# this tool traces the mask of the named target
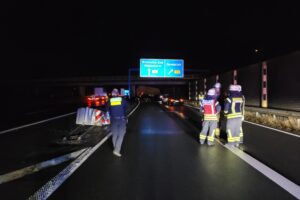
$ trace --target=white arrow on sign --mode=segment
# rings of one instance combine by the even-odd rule
[[[172,68],[168,73],[168,75],[172,73],[174,70]]]

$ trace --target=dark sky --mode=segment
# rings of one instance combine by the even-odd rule
[[[126,75],[129,67],[139,67],[139,58],[172,58],[185,59],[185,68],[196,69],[209,69],[213,73],[247,65],[265,59],[288,53],[300,49],[300,0],[293,4],[266,3],[248,4],[244,2],[237,4],[231,4],[226,1],[219,3],[213,1],[199,2],[193,4],[180,2],[165,3],[150,1],[144,1],[137,4],[121,3],[115,1],[105,4],[100,1],[33,1],[9,0],[1,9],[1,52],[1,78],[20,77],[37,78],[94,75]],[[255,48],[259,49],[258,53],[253,52]],[[8,68],[8,72],[3,71]]]

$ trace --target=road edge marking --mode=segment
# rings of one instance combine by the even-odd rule
[[[69,113],[55,117],[54,117],[47,119],[32,123],[24,125],[9,129],[1,131],[0,130],[0,135],[6,133],[14,131],[28,127],[35,125],[40,124],[51,121],[57,119],[72,115],[76,113],[77,112],[72,112],[70,113]]]
[[[49,167],[55,166],[67,161],[77,158],[80,155],[87,149],[85,148],[80,150],[63,155],[44,161],[41,162],[33,165],[16,170],[5,174],[0,175],[0,184],[6,183],[14,180],[19,179],[23,177],[40,171]]]
[[[107,141],[112,134],[110,131],[107,136],[106,136],[96,145],[92,148],[91,147],[86,149],[78,158],[71,163],[59,173],[45,184],[41,188],[28,198],[28,200],[44,200],[48,198],[78,169],[95,151]],[[137,109],[140,105],[140,101],[138,101],[138,105],[126,116],[130,117]]]
[[[225,145],[217,139],[216,140],[220,145],[229,150],[245,162],[251,166],[266,177],[268,178],[279,186],[286,191],[298,199],[300,199],[300,186],[293,182],[277,172],[251,156],[243,151],[235,147],[231,147],[226,144]]]
[[[300,199],[300,186],[288,179],[283,176],[277,172],[251,156],[243,151],[235,147],[231,147],[226,144],[224,145],[220,140],[216,138],[216,140],[220,145],[229,150],[249,165],[269,179],[286,191],[298,199]],[[185,106],[197,109],[200,109],[198,108],[187,105],[185,105]],[[273,130],[282,131],[268,127],[265,127]],[[251,124],[252,124],[260,126],[262,125],[256,124],[251,122]],[[250,122],[246,121],[244,122],[246,122]]]

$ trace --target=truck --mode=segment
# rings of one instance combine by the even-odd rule
[[[107,94],[102,87],[98,87],[94,88],[94,93],[95,94],[86,96],[86,103],[88,107],[100,107],[105,105],[108,100],[108,98]]]

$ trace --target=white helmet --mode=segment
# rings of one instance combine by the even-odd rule
[[[118,89],[115,88],[113,89],[111,94],[113,95],[111,96],[118,96],[119,94]]]
[[[238,91],[241,92],[242,90],[242,86],[240,85],[238,85]]]
[[[214,88],[210,88],[212,89],[209,89],[207,95],[212,96],[216,95],[216,90]]]
[[[241,88],[242,89],[240,85],[230,85],[229,88],[230,91],[236,91],[241,92]]]
[[[221,88],[221,83],[217,82],[214,84],[214,88],[219,88],[217,89]]]

